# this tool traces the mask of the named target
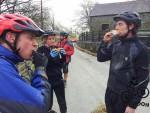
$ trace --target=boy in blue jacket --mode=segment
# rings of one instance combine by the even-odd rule
[[[62,74],[62,71],[63,65],[66,60],[66,53],[64,49],[62,48],[58,48],[56,45],[55,38],[55,34],[56,36],[55,32],[51,31],[47,31],[44,35],[43,40],[44,38],[44,45],[38,48],[38,52],[43,54],[47,56],[48,60],[48,64],[46,68],[46,73],[48,77],[48,80],[52,87],[51,90],[52,90],[50,95],[51,95],[50,109],[52,108],[53,104],[53,91],[55,92],[58,103],[60,108],[60,112],[63,113],[67,113],[67,109],[65,95],[65,91],[64,82]],[[52,109],[51,112],[53,111]]]
[[[47,80],[47,77],[45,73],[45,68],[47,64],[47,58],[44,56],[36,52],[34,52],[36,49],[36,43],[37,45],[36,37],[41,35],[43,34],[43,30],[42,30],[29,18],[21,15],[15,14],[1,14],[0,17],[0,113],[47,113],[48,109],[49,109],[50,95],[51,88]],[[35,71],[30,85],[26,83],[24,79],[22,79],[15,65],[20,62],[24,60],[28,60],[30,59],[33,58],[33,62],[35,66]]]

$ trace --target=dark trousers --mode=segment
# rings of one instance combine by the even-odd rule
[[[63,65],[63,73],[68,73],[68,69],[69,63],[66,63],[66,61]]]
[[[105,99],[106,109],[107,113],[124,113],[127,106],[127,102],[123,100],[125,99],[122,98],[122,95],[119,94],[114,92],[108,88],[107,89],[105,95]]]
[[[53,103],[53,92],[54,90],[57,99],[58,105],[59,103],[60,112],[63,113],[67,113],[67,109],[65,95],[65,89],[63,81],[61,80],[59,84],[53,86],[52,84],[52,89],[51,94],[52,92],[51,96],[51,100],[50,109],[52,109]]]

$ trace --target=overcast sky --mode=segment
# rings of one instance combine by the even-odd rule
[[[51,8],[54,14],[55,20],[61,24],[62,25],[68,28],[70,28],[75,24],[72,21],[77,18],[78,14],[77,16],[77,13],[80,9],[80,4],[84,1],[82,0],[43,0],[44,4],[45,5]],[[117,2],[130,1],[128,0],[92,0],[95,1],[99,3],[104,3]]]

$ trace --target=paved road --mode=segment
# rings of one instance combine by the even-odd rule
[[[92,56],[78,50],[76,50],[69,68],[69,77],[68,82],[66,90],[66,97],[68,108],[68,113],[89,113],[97,107],[99,103],[104,103],[104,97],[106,86],[107,81],[108,77],[109,67],[109,62],[101,63],[97,62],[96,57]],[[137,113],[146,113],[150,112],[150,106],[149,104],[149,107],[140,107],[140,108]],[[57,111],[59,111],[58,105],[55,97],[54,101],[54,105],[53,109]],[[147,99],[143,101],[150,104],[150,97],[149,95],[149,99]]]

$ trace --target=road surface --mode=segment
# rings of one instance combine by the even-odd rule
[[[67,86],[66,91],[66,96],[68,111],[68,113],[91,113],[99,104],[100,103],[104,103],[104,96],[107,83],[109,68],[109,62],[102,63],[98,62],[97,61],[96,57],[95,57],[83,52],[76,49],[75,51],[75,55],[72,57],[72,61],[69,67],[69,77]],[[150,105],[148,107],[148,105],[150,102],[150,96],[144,100],[143,99],[143,103],[140,104],[144,106],[140,106],[136,113],[146,113],[150,112]],[[59,108],[55,97],[54,100],[54,105],[53,109],[57,111],[59,111]],[[146,102],[146,106],[145,104]]]

